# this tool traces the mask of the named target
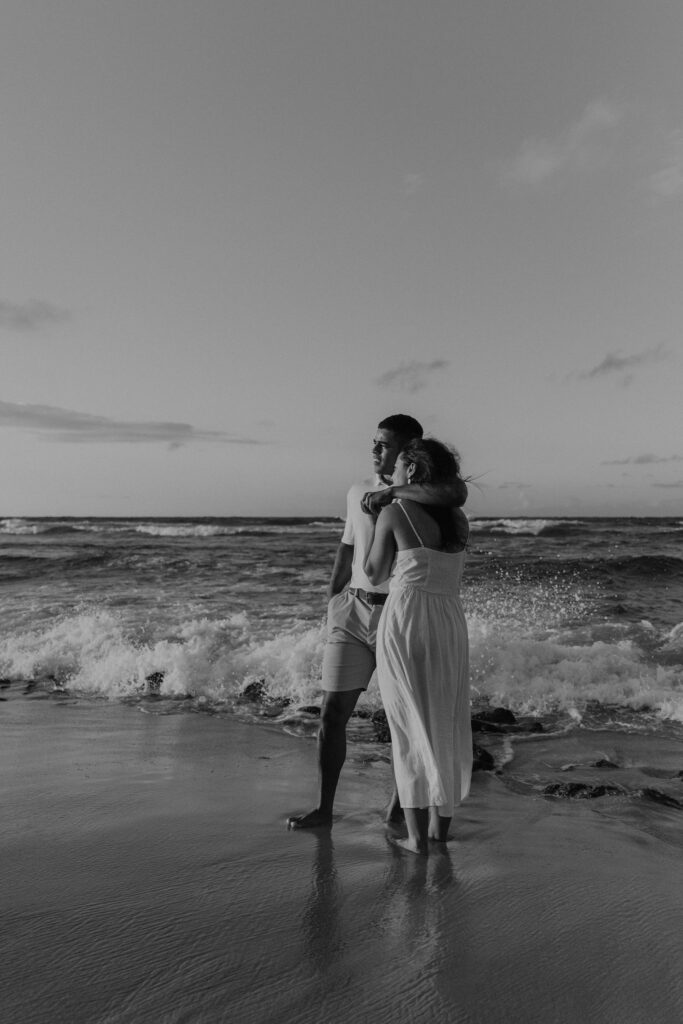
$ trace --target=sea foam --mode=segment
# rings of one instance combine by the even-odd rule
[[[113,610],[95,609],[60,619],[47,628],[16,634],[0,641],[0,673],[7,679],[51,681],[73,692],[115,699],[145,694],[151,674],[161,673],[160,695],[170,697],[193,696],[214,702],[231,701],[252,681],[262,681],[266,697],[301,704],[320,700],[320,675],[325,636],[323,623],[302,622],[265,636],[261,627],[242,612],[219,619],[187,619],[169,636],[146,636],[142,630],[132,630]],[[536,639],[497,628],[473,614],[470,618],[470,662],[473,697],[523,714],[540,715],[575,709],[592,702],[651,711],[661,718],[683,721],[683,679],[679,664],[664,665],[653,662],[633,639],[573,643],[569,637]],[[374,680],[363,702],[371,707],[380,707],[379,693]],[[683,624],[672,631],[671,642],[679,645],[683,636]]]

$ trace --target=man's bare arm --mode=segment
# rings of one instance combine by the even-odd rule
[[[381,508],[389,504],[396,498],[415,501],[416,503],[445,507],[460,508],[467,499],[468,491],[466,483],[459,479],[454,481],[438,485],[418,484],[393,485],[383,490],[368,492],[362,497],[361,504],[363,511],[371,515],[378,515]]]
[[[341,542],[338,547],[332,572],[327,589],[327,597],[328,601],[334,596],[344,590],[351,578],[354,550],[354,546]]]

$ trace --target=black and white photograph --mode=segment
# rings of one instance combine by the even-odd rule
[[[676,0],[2,0],[0,7],[0,496],[0,1017],[4,1024],[668,1024],[683,1020],[683,340],[683,4]]]

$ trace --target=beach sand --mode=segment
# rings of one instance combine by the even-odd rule
[[[0,760],[3,795],[1,854],[3,891],[0,1002],[4,1024],[110,1024],[220,1022],[400,1022],[654,1024],[683,1020],[680,811],[663,807],[659,834],[651,834],[625,809],[606,812],[604,801],[562,801],[516,793],[493,773],[475,773],[471,795],[453,819],[456,840],[424,861],[389,846],[381,814],[391,786],[386,760],[351,759],[344,768],[333,831],[293,832],[286,830],[286,815],[310,809],[315,788],[315,750],[313,742],[227,716],[143,713],[133,707],[27,698],[3,703]]]

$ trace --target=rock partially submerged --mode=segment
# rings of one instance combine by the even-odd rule
[[[493,757],[490,752],[477,744],[473,744],[473,761],[472,770],[475,771],[481,770],[488,771],[495,769],[495,762]]]
[[[576,769],[593,768],[599,768],[618,769],[620,766],[606,758],[602,758],[595,761],[581,762],[571,762],[561,766],[560,770],[563,772],[568,772]]]
[[[259,678],[248,683],[241,692],[240,695],[243,699],[255,702],[263,701],[265,694],[265,680]]]
[[[544,795],[568,799],[593,799],[608,796],[624,796],[626,791],[617,785],[594,784],[579,782],[559,782],[546,785],[542,791]]]
[[[650,787],[633,790],[614,784],[596,784],[580,782],[559,782],[546,785],[542,791],[544,795],[567,799],[595,799],[607,796],[638,797],[672,808],[683,809],[683,801],[658,789]]]
[[[513,712],[506,708],[499,707],[485,709],[475,712],[474,718],[478,721],[484,723],[492,723],[502,725],[516,724],[517,720]]]
[[[147,685],[147,692],[149,696],[155,697],[160,696],[161,687],[165,673],[161,671],[154,671],[145,678]]]
[[[482,732],[503,734],[524,732],[539,733],[544,731],[543,726],[537,719],[530,717],[519,719],[509,709],[501,707],[478,709],[473,712],[471,722],[473,732]]]

